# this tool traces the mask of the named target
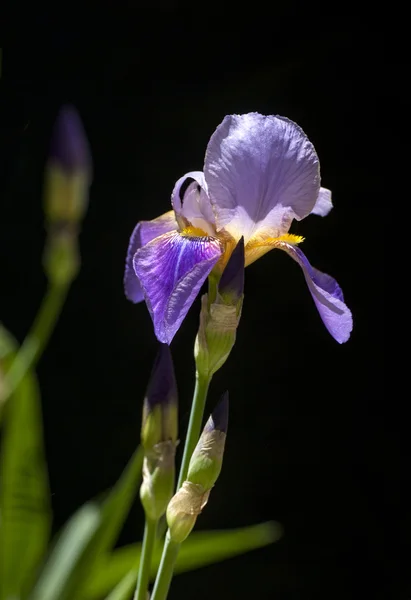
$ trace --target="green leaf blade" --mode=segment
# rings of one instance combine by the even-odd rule
[[[87,583],[96,563],[111,550],[115,542],[137,492],[142,469],[143,455],[142,449],[138,448],[130,460],[119,480],[102,503],[89,503],[78,510],[68,522],[60,535],[59,542],[55,546],[48,559],[40,576],[34,593],[30,596],[30,600],[78,600],[80,596],[80,591]],[[83,517],[88,528],[89,535],[83,537],[81,533],[82,527],[80,522]],[[93,518],[86,511],[86,517],[81,516],[87,506],[93,508]],[[55,571],[60,569],[63,563],[65,570],[56,578]],[[68,562],[67,555],[74,555],[74,560]],[[64,585],[59,585],[60,581],[64,581]]]
[[[277,541],[282,535],[282,526],[274,521],[232,530],[201,532],[193,532],[182,545],[175,569],[175,573],[181,573],[228,559],[255,549],[261,548]],[[141,544],[134,544],[119,548],[99,562],[80,596],[81,600],[96,600],[103,597],[118,585],[121,593],[126,594],[126,589],[132,589],[136,581],[141,551]],[[159,542],[154,553],[151,577],[153,580],[159,566],[162,550],[162,543]],[[117,582],[123,582],[123,588]]]
[[[34,589],[29,600],[54,600],[58,598],[65,598],[66,590],[70,587],[72,578],[79,560],[95,534],[101,522],[101,515],[100,508],[92,503],[87,503],[80,508],[67,523],[57,541]]]
[[[51,511],[47,469],[44,451],[40,396],[36,377],[32,371],[28,371],[19,385],[3,406],[4,415],[0,461],[0,600],[25,598],[26,592],[33,580],[46,551],[51,525]],[[16,356],[17,344],[4,328],[0,325],[0,360],[2,369],[7,372]]]

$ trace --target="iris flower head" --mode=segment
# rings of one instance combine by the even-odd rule
[[[249,265],[272,249],[282,249],[299,264],[319,313],[330,334],[340,343],[347,341],[352,329],[352,316],[344,301],[341,289],[334,279],[312,267],[298,245],[304,238],[289,233],[292,220],[300,221],[310,214],[325,216],[332,209],[331,192],[320,186],[319,162],[315,149],[300,127],[286,117],[249,114],[226,116],[211,137],[205,155],[204,170],[189,172],[177,181],[171,196],[172,210],[151,221],[140,221],[132,233],[128,249],[124,280],[126,297],[136,303],[145,300],[153,321],[156,336],[161,342],[170,344],[206,278],[210,275],[218,280],[237,242],[244,237],[245,265]]]

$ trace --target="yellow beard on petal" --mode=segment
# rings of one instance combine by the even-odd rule
[[[224,231],[220,231],[218,234],[212,235],[200,227],[195,226],[191,224],[185,218],[185,222],[180,219],[180,223],[184,226],[180,227],[180,235],[186,237],[215,239],[219,241],[222,251],[222,255],[214,267],[212,272],[215,277],[219,279],[235,247],[237,242],[231,235]]]
[[[190,225],[188,225],[182,229],[180,233],[182,236],[189,237],[210,237],[209,234],[202,229],[201,228]]]
[[[277,237],[268,237],[256,236],[250,239],[245,248],[245,266],[248,266],[271,250],[276,247],[281,247],[281,244],[284,243],[292,245],[296,245],[300,243],[305,239],[301,236],[287,233]]]
[[[264,234],[260,234],[251,238],[245,247],[245,267],[253,263],[253,262],[274,248],[280,248],[282,244],[297,245],[303,241],[304,237],[297,235],[287,233],[277,237],[264,236]],[[221,257],[213,269],[212,274],[218,281],[238,241],[225,230],[221,230],[216,237],[220,243],[223,251]],[[185,226],[181,228],[180,235],[187,237],[200,238],[210,238],[214,237],[199,227],[184,223]]]

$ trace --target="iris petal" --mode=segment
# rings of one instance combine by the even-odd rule
[[[325,188],[321,187],[315,204],[311,212],[313,214],[320,216],[326,216],[330,212],[333,207],[332,200],[331,195],[332,197],[331,191]]]
[[[204,230],[210,235],[216,235],[215,224],[215,218],[209,198],[204,190],[196,182],[192,182],[187,189],[183,199],[183,215],[193,226],[202,228]]]
[[[211,203],[208,195],[207,186],[204,177],[204,173],[199,171],[194,171],[186,174],[177,181],[172,192],[172,205],[181,229],[189,224],[202,229],[210,235],[215,235],[215,217]],[[181,188],[189,178],[193,180],[186,189],[181,199]]]
[[[334,278],[312,267],[305,255],[299,248],[285,243],[280,243],[277,247],[284,250],[299,264],[303,271],[308,286],[319,313],[327,329],[337,342],[344,343],[349,339],[353,326],[352,314],[344,302],[343,292]]]
[[[243,235],[246,243],[261,230],[270,231],[271,237],[277,237],[287,232],[293,219],[301,220],[312,211],[320,189],[319,162],[314,148],[300,127],[286,118],[275,116],[263,116],[257,113],[227,116],[213,134],[207,147],[204,172],[210,198],[215,210],[218,230],[224,227],[236,240]]]
[[[130,238],[127,254],[124,276],[124,284],[125,294],[128,300],[135,303],[141,302],[144,298],[143,290],[133,268],[133,257],[137,250],[151,241],[155,238],[168,232],[177,229],[177,223],[175,220],[173,211],[169,211],[156,219],[149,221],[142,221],[137,224]]]
[[[134,270],[139,279],[144,292],[146,303],[152,318],[156,335],[160,342],[170,344],[198,293],[203,283],[220,257],[222,252],[220,244],[216,239],[209,237],[194,237],[181,235],[177,232],[169,232],[157,238],[137,251],[133,260]]]

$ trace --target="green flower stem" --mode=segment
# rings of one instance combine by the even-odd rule
[[[179,489],[187,477],[190,459],[200,436],[202,423],[207,395],[209,386],[211,381],[211,377],[202,377],[196,372],[196,381],[188,428],[185,443],[183,456],[178,479],[177,489]]]
[[[153,591],[150,600],[166,600],[173,575],[174,568],[181,544],[178,544],[172,541],[169,536],[169,532],[167,532],[162,556]]]
[[[196,372],[196,382],[193,400],[181,467],[177,487],[179,489],[187,476],[190,459],[198,441],[200,435],[208,389],[211,381],[211,377],[201,377]],[[173,575],[174,568],[181,544],[177,544],[170,539],[169,532],[167,532],[162,556],[151,598],[151,600],[166,600]]]
[[[16,356],[6,376],[5,386],[6,392],[6,397],[10,396],[22,380],[29,369],[35,366],[45,348],[61,312],[71,281],[63,285],[50,285],[43,299],[37,315],[31,329],[27,335]]]
[[[158,522],[157,520],[152,520],[146,517],[144,535],[138,575],[137,584],[134,596],[134,600],[147,600],[148,589],[152,558]]]
[[[216,275],[210,275],[208,279],[208,307],[210,307],[212,303],[214,303],[216,299],[217,295],[218,287],[218,279]]]

